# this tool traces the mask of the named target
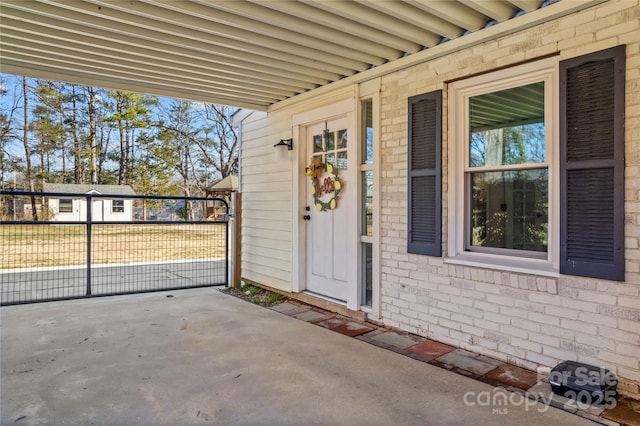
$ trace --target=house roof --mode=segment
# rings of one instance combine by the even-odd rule
[[[476,33],[495,37],[594,5],[605,0],[394,0],[328,1],[324,0],[256,1],[235,0],[146,1],[113,1],[99,0],[49,1],[3,0],[0,9],[0,54],[3,72],[186,99],[197,100],[259,110],[332,83],[389,69],[389,64],[411,64],[414,59],[459,48],[466,43],[484,41]]]
[[[96,192],[105,195],[136,195],[133,189],[128,185],[110,185],[88,184],[69,184],[47,183],[43,183],[43,192],[63,193],[76,194],[86,194],[92,192]]]
[[[229,190],[233,191],[238,189],[238,177],[233,175],[229,175],[218,182],[209,188],[210,191],[229,191]]]

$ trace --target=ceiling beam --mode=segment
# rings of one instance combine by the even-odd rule
[[[543,0],[508,0],[509,2],[518,8],[528,13],[538,9],[543,2]]]
[[[350,32],[341,31],[337,28],[326,28],[314,21],[310,21],[300,17],[290,16],[267,8],[270,4],[253,4],[245,2],[223,1],[206,1],[195,3],[178,3],[183,8],[188,7],[190,13],[206,14],[211,19],[223,20],[230,25],[236,25],[240,27],[248,27],[261,34],[289,42],[337,55],[337,59],[349,58],[372,64],[376,64],[384,60],[385,55],[393,55],[397,54],[396,50],[383,44],[373,43],[368,39],[355,36]]]
[[[248,95],[240,98],[195,91],[191,92],[171,86],[150,84],[144,81],[124,80],[116,76],[104,75],[92,75],[84,71],[71,70],[65,67],[61,68],[42,64],[25,62],[21,60],[17,62],[8,58],[3,58],[3,72],[37,78],[52,80],[116,90],[125,90],[160,96],[214,103],[258,110],[266,110],[268,105],[260,102],[254,102]]]
[[[319,96],[332,96],[330,90],[340,90],[368,79],[379,77],[490,40],[494,40],[592,6],[605,0],[558,1],[541,8],[542,0],[173,0],[110,1],[106,0],[0,0],[0,51],[2,71],[92,85],[254,108],[274,110]],[[486,27],[493,19],[499,24]]]
[[[353,69],[363,69],[368,67],[372,61],[378,60],[376,56],[363,54],[356,49],[324,42],[302,34],[292,37],[289,29],[282,29],[263,24],[255,20],[247,20],[242,26],[238,26],[237,17],[231,14],[198,4],[183,2],[108,2],[92,0],[95,5],[102,5],[102,11],[109,7],[125,15],[135,15],[143,19],[155,21],[164,28],[174,28],[176,33],[183,34],[181,27],[200,35],[199,39],[206,39],[210,42],[219,40],[229,47],[234,47],[241,42],[240,48],[260,55],[265,49],[295,54],[310,61],[327,64],[326,69],[341,74],[349,73]],[[271,36],[259,30],[261,26],[272,29],[277,36]]]
[[[510,4],[500,0],[459,0],[461,3],[474,10],[489,17],[498,22],[506,21],[512,18],[518,10]]]
[[[425,30],[424,27],[418,27],[399,18],[396,18],[394,12],[384,12],[377,9],[382,7],[382,3],[377,1],[364,4],[353,1],[346,1],[342,0],[334,1],[324,1],[302,0],[307,3],[324,10],[329,11],[339,16],[343,16],[355,21],[365,22],[373,28],[390,33],[407,40],[420,45],[425,45],[425,40],[432,39],[434,32],[438,34],[443,28],[434,29],[430,31]]]
[[[281,69],[283,61],[287,63],[286,69],[302,75],[316,76],[326,80],[333,81],[344,76],[344,72],[354,73],[346,67],[337,71],[325,70],[322,62],[310,60],[293,54],[267,49],[261,54],[252,54],[239,46],[229,47],[221,39],[219,44],[210,42],[202,33],[199,37],[186,31],[183,35],[164,31],[163,26],[156,23],[155,29],[151,29],[132,23],[125,23],[117,20],[87,15],[71,8],[76,2],[60,2],[60,3],[41,5],[37,11],[39,15],[37,22],[42,25],[55,28],[69,26],[76,28],[79,33],[91,34],[96,31],[106,32],[114,38],[136,40],[141,44],[160,44],[165,51],[190,51],[205,55],[211,55],[213,51],[219,57],[225,56],[231,61],[252,63],[259,66],[266,65]],[[3,3],[3,14],[28,21],[34,19],[29,10],[24,10],[21,6],[11,10]],[[17,3],[11,3],[10,7],[14,7]]]
[[[361,4],[384,14],[402,19],[403,22],[408,23],[412,26],[422,29],[426,27],[431,29],[436,34],[437,42],[432,44],[428,45],[430,47],[440,42],[443,37],[451,38],[455,38],[462,34],[463,28],[441,19],[407,2],[383,0],[379,1],[358,0]],[[414,35],[420,37],[420,40],[424,40],[424,33]]]
[[[343,17],[318,8],[313,5],[295,1],[274,1],[248,0],[286,14],[286,19],[303,19],[304,31],[320,39],[334,39],[339,42],[351,43],[349,37],[355,36],[359,38],[358,48],[373,52],[381,59],[385,60],[398,57],[403,52],[416,51],[420,49],[422,45],[404,39],[380,29],[365,25],[360,22]],[[378,50],[379,45],[386,49],[391,46],[392,50]],[[433,42],[437,42],[439,38],[433,34]],[[309,22],[316,24],[316,26],[307,26]],[[347,34],[341,29],[349,29]]]
[[[465,6],[464,4],[456,1],[446,1],[440,0],[436,1],[430,0],[407,0],[407,2],[413,6],[431,14],[444,21],[469,31],[475,31],[483,28],[490,18],[485,15]]]
[[[151,0],[124,3],[121,7],[136,11],[152,9],[153,14],[159,13],[166,14],[169,20],[183,16],[195,17],[207,23],[205,31],[222,32],[233,39],[248,40],[258,46],[273,48],[286,52],[294,51],[298,54],[311,59],[318,59],[322,58],[329,63],[340,63],[344,66],[355,67],[360,67],[364,64],[369,65],[379,60],[380,56],[369,53],[359,48],[358,42],[348,44],[323,40],[310,36],[307,27],[303,32],[293,33],[292,29],[288,26],[284,28],[252,18],[236,15],[225,10],[215,8],[214,4],[209,2],[205,5],[192,2],[160,2]],[[330,60],[328,55],[334,55]],[[366,41],[360,40],[361,44]]]
[[[229,90],[246,92],[278,99],[290,97],[300,93],[299,89],[292,87],[288,89],[278,88],[276,84],[259,84],[251,83],[245,80],[237,80],[225,79],[218,77],[213,73],[206,74],[194,72],[194,70],[184,67],[167,66],[156,61],[144,61],[139,57],[126,54],[120,54],[106,50],[94,48],[90,50],[73,47],[65,47],[61,44],[56,45],[55,54],[51,53],[52,45],[45,43],[41,43],[32,38],[27,40],[20,37],[14,37],[11,31],[3,31],[3,36],[0,42],[3,50],[12,51],[19,51],[27,55],[33,52],[38,55],[48,55],[53,59],[59,57],[71,59],[81,57],[89,63],[113,67],[113,72],[119,69],[134,71],[146,69],[147,76],[170,81],[177,86],[191,84],[203,87],[218,87]]]
[[[228,66],[194,56],[175,55],[166,52],[160,56],[160,51],[136,49],[135,53],[123,53],[122,44],[110,40],[108,41],[87,36],[81,38],[72,33],[68,33],[58,29],[49,29],[45,33],[38,31],[39,27],[33,24],[17,24],[19,29],[7,27],[11,23],[11,19],[3,19],[0,28],[3,35],[10,35],[14,37],[39,43],[53,50],[58,46],[69,48],[73,46],[81,50],[94,50],[103,51],[117,55],[130,55],[149,62],[161,64],[174,69],[188,68],[193,72],[198,72],[206,78],[240,82],[247,81],[266,86],[272,85],[288,90],[304,89],[302,91],[317,87],[319,83],[293,79],[289,77],[279,75],[277,69],[270,73],[252,70],[244,70]]]
[[[83,23],[73,26],[67,25],[51,17],[40,17],[36,19],[23,12],[9,14],[3,5],[3,18],[0,26],[14,24],[14,28],[19,29],[30,24],[36,34],[44,32],[51,32],[61,29],[69,32],[67,39],[72,40],[76,39],[81,40],[99,38],[105,40],[118,42],[122,48],[126,47],[134,52],[140,49],[147,49],[155,51],[157,56],[161,56],[166,52],[189,58],[200,58],[230,67],[259,72],[271,73],[298,80],[312,82],[316,84],[321,84],[341,78],[341,75],[326,72],[318,70],[311,70],[307,73],[307,67],[298,67],[292,64],[283,69],[283,63],[266,57],[260,59],[254,58],[250,61],[244,58],[238,59],[238,52],[234,57],[232,49],[226,49],[204,51],[196,49],[190,49],[188,45],[183,47],[164,44],[151,39],[140,38],[127,34],[111,32],[95,27],[84,28]],[[225,54],[219,55],[220,50]]]
[[[157,87],[177,87],[176,83],[167,78],[158,78],[151,76],[144,70],[135,70],[125,69],[109,63],[102,63],[94,64],[77,58],[70,58],[59,55],[41,55],[36,52],[17,51],[3,46],[3,51],[6,52],[3,61],[20,61],[40,66],[49,66],[53,68],[63,69],[67,68],[71,71],[91,73],[116,79],[132,81],[140,84],[146,81]],[[188,91],[223,95],[230,98],[236,97],[240,98],[247,95],[252,99],[262,104],[269,104],[282,99],[251,93],[243,92],[239,90],[229,90],[214,86],[195,86],[182,82],[179,87]]]

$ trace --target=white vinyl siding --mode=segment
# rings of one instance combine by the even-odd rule
[[[291,291],[291,273],[292,222],[291,218],[292,202],[292,168],[289,152],[285,149],[272,147],[278,140],[290,138],[290,125],[285,114],[276,114],[275,118],[267,116],[263,113],[254,113],[243,123],[242,146],[242,177],[241,182],[242,204],[242,278],[286,291]]]

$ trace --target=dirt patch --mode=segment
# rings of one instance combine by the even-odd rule
[[[289,298],[278,293],[272,292],[257,286],[251,285],[246,285],[240,288],[227,288],[220,290],[223,292],[261,306],[269,307],[289,300]]]

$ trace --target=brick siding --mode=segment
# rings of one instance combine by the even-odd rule
[[[382,80],[381,110],[381,313],[384,323],[407,331],[530,368],[541,365],[552,366],[566,359],[606,366],[615,370],[620,379],[619,390],[626,395],[640,397],[640,36],[640,5],[638,1],[612,1],[576,14],[385,76]],[[619,45],[627,44],[625,145],[626,149],[625,245],[626,281],[622,283],[567,276],[552,278],[449,264],[442,259],[407,253],[407,97],[443,88],[443,240],[446,253],[448,211],[447,82],[554,54],[564,59]]]

